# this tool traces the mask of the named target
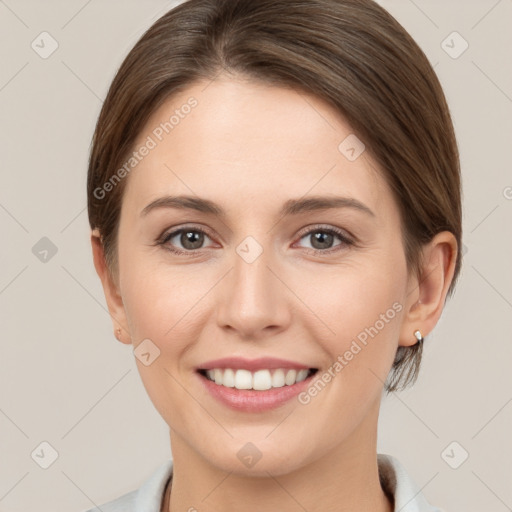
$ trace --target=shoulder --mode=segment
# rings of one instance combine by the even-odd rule
[[[144,481],[140,488],[132,491],[104,504],[95,507],[84,512],[160,512],[165,489],[168,481],[172,476],[172,460],[167,460],[154,471],[146,481]]]
[[[439,508],[430,505],[417,485],[397,458],[386,454],[378,454],[378,459],[379,475],[383,489],[388,494],[394,498],[395,505],[393,510],[403,512],[442,512]]]
[[[138,494],[139,490],[135,490],[120,497],[114,500],[108,502],[101,505],[88,510],[85,512],[135,512],[136,510],[135,506],[137,494]]]

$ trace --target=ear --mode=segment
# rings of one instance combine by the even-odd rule
[[[119,341],[126,344],[131,344],[131,338],[123,302],[119,291],[119,287],[112,278],[106,264],[104,250],[99,231],[96,229],[91,232],[91,241],[94,265],[102,284],[108,308],[113,324],[114,333],[118,332],[120,336],[116,336]]]
[[[416,275],[410,277],[404,315],[404,319],[401,330],[399,344],[401,346],[411,346],[417,343],[414,333],[418,329],[424,338],[433,330],[439,319],[443,310],[448,290],[453,278],[457,255],[457,242],[452,232],[444,231],[435,236],[423,249],[423,266],[419,280]]]

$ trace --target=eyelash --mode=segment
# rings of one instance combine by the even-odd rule
[[[335,246],[324,250],[308,248],[304,248],[316,255],[321,255],[330,254],[334,252],[338,252],[342,246],[348,247],[352,246],[356,243],[346,236],[342,231],[332,227],[327,228],[320,226],[316,226],[300,235],[299,240],[303,238],[318,232],[325,233],[336,236],[340,239],[341,244]],[[205,230],[197,227],[184,227],[168,233],[164,233],[157,241],[156,245],[162,246],[173,254],[191,257],[197,256],[197,253],[203,249],[185,250],[178,249],[166,244],[175,236],[184,232],[194,232],[201,233],[210,238],[212,238]]]

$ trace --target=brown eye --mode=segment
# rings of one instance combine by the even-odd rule
[[[204,241],[204,233],[196,231],[190,231],[182,231],[179,240],[185,249],[192,250],[197,249],[201,247]]]
[[[204,248],[203,245],[208,236],[203,230],[196,228],[184,228],[170,232],[163,236],[162,240],[159,243],[167,248],[172,252],[179,253],[191,252],[200,249]]]
[[[316,249],[327,249],[331,247],[335,238],[332,234],[324,232],[315,232],[314,234],[310,234],[312,247]]]
[[[328,252],[339,246],[348,246],[354,243],[340,231],[330,228],[316,228],[308,232],[301,237],[301,240],[305,239],[310,241],[310,249],[320,252]],[[336,243],[336,239],[338,239],[339,243]]]

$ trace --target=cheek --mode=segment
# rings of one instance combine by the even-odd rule
[[[162,356],[170,356],[166,364],[175,365],[180,361],[180,356],[199,336],[199,327],[198,315],[201,310],[201,301],[216,281],[205,268],[194,270],[193,265],[171,265],[165,261],[165,256],[151,257],[143,253],[138,254],[124,255],[121,287],[124,306],[134,345],[145,339],[150,339],[159,349]]]
[[[191,404],[189,395],[183,392],[182,369],[188,365],[187,352],[200,338],[200,324],[197,315],[200,305],[199,300],[208,292],[207,279],[194,279],[190,270],[184,271],[178,267],[152,265],[147,261],[136,262],[133,257],[131,262],[125,261],[125,280],[122,287],[124,305],[133,341],[134,347],[148,338],[157,348],[158,356],[147,367],[139,358],[135,359],[141,379],[149,397],[160,414],[168,424],[178,427],[183,420],[180,415],[183,411],[192,410],[195,415],[201,413],[194,410],[195,402]]]
[[[392,259],[387,260],[367,257],[353,264],[341,265],[332,269],[325,273],[318,272],[314,279],[301,279],[301,285],[300,296],[305,297],[307,303],[318,316],[330,329],[330,337],[343,339],[356,336],[359,332],[372,325],[379,320],[381,314],[385,314],[387,310],[392,309],[395,302],[402,300],[405,286],[405,270]],[[389,315],[395,316],[392,310]]]
[[[123,299],[126,313],[129,318],[131,327],[136,335],[162,340],[179,330],[187,311],[200,296],[199,284],[174,270],[171,276],[169,271],[163,272],[157,269],[152,270],[147,268],[142,269],[139,267],[128,270],[127,274],[129,278],[125,281],[123,291]]]
[[[367,371],[370,369],[384,380],[392,363],[397,346],[403,308],[403,291],[406,286],[406,274],[405,259],[394,251],[390,251],[387,255],[380,251],[376,251],[372,254],[360,255],[342,265],[334,267],[323,275],[317,274],[314,280],[301,281],[301,288],[296,295],[307,298],[306,303],[316,316],[307,315],[310,331],[316,324],[316,337],[333,363],[341,356],[347,363],[342,372],[361,385],[369,376],[378,383],[379,381]]]
[[[318,377],[324,382],[310,390],[303,400],[311,400],[313,414],[321,414],[321,409],[331,410],[332,429],[346,429],[346,434],[359,423],[378,400],[395,356],[403,311],[401,290],[403,286],[400,267],[388,268],[381,260],[381,264],[367,265],[336,270],[329,278],[318,281],[308,299],[308,305],[330,329],[318,328],[319,321],[312,317],[306,327],[310,332],[315,329],[317,342],[328,356],[327,365]]]

